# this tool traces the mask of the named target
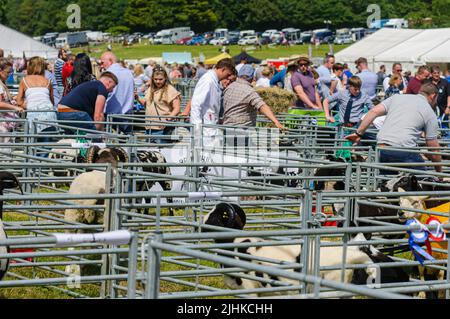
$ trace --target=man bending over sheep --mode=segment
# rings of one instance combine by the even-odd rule
[[[58,120],[65,121],[70,121],[87,122],[85,123],[71,123],[70,126],[74,126],[82,129],[97,130],[101,131],[103,130],[104,112],[106,101],[109,93],[111,93],[118,84],[118,79],[112,72],[104,72],[98,81],[89,81],[78,86],[62,99],[58,107]],[[93,121],[97,122],[94,126]]]

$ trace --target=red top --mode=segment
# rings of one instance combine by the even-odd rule
[[[62,70],[62,77],[64,86],[66,86],[66,81],[69,76],[70,76],[73,71],[73,63],[71,62],[66,62],[63,67]]]
[[[406,94],[415,94],[415,95],[419,94],[421,86],[422,86],[422,82],[415,77],[409,81],[409,83],[407,89]]]

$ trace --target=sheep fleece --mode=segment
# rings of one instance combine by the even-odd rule
[[[84,195],[105,193],[106,172],[94,171],[92,172],[84,173],[78,176],[72,183],[69,192],[72,195]],[[93,211],[86,209],[67,209],[65,212],[65,219],[69,221],[91,224],[97,223],[101,223],[103,218]],[[98,202],[95,198],[88,200],[72,200],[73,204],[94,205]]]

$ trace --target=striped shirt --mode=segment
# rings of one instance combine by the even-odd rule
[[[362,92],[357,96],[351,95],[347,89],[346,91],[341,91],[333,95],[328,99],[330,103],[336,102],[339,109],[340,122],[343,123],[347,107],[351,98],[353,100],[352,105],[352,109],[350,115],[350,123],[358,123],[361,119],[367,110],[372,108],[373,104],[371,100],[368,95]]]
[[[57,85],[60,87],[64,87],[62,75],[62,70],[65,63],[65,61],[61,59],[57,59],[54,66],[54,73]]]

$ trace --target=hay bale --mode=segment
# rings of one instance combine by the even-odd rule
[[[272,110],[275,114],[280,113],[287,113],[290,107],[294,106],[297,99],[296,95],[292,92],[276,87],[270,88],[256,88],[257,92],[265,102]]]

